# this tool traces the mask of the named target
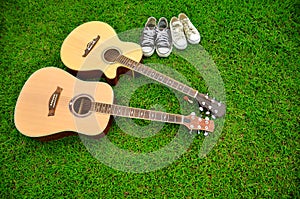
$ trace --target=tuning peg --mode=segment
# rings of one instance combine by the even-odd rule
[[[215,98],[214,97],[211,101],[213,104],[215,102]]]
[[[208,117],[204,117],[206,118],[204,119],[208,121],[210,119]]]
[[[204,133],[204,136],[208,136],[209,134],[206,130]]]
[[[207,110],[206,115],[209,115],[210,113],[210,111],[208,111]]]
[[[192,104],[194,102],[188,98],[188,96],[184,96],[183,99]]]
[[[192,134],[192,130],[193,132],[192,128],[189,132],[189,134]]]
[[[199,129],[197,132],[198,136],[200,133]]]
[[[203,107],[200,106],[199,109],[201,112],[204,111]]]
[[[212,119],[216,119],[216,116],[214,115],[212,115]]]

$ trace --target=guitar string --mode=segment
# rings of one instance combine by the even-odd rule
[[[180,124],[185,124],[184,120],[188,117],[183,115],[164,112],[154,110],[150,110],[133,107],[129,107],[115,104],[111,104],[98,102],[92,102],[94,105],[94,110],[92,111],[103,113],[104,114],[113,115],[130,118],[137,118],[147,120],[164,122]],[[69,106],[70,100],[74,99],[67,96],[60,96],[57,102],[59,102],[60,106]],[[198,123],[201,127],[206,126],[208,127],[210,125],[210,121],[205,120],[199,117],[194,116],[197,120],[201,119],[200,123]],[[96,108],[96,104],[100,105],[101,106],[106,106],[105,110],[101,112],[101,108]],[[139,114],[141,110],[142,111],[144,112],[144,117],[142,117],[136,114],[137,110]],[[118,112],[117,108],[125,109],[123,113]],[[130,115],[126,115],[126,110],[127,108],[129,114],[132,110],[134,113]],[[92,109],[93,105],[86,105],[86,104],[83,106],[90,108],[90,110]],[[148,118],[145,118],[145,112],[149,111],[147,112],[149,112]],[[110,106],[110,110],[108,113],[108,111],[107,107]],[[199,130],[208,130],[206,129],[200,128]],[[155,114],[151,118],[150,114]],[[158,119],[157,114],[161,115]],[[173,121],[169,118],[174,117]],[[26,104],[27,103],[19,101],[21,102],[20,103]],[[206,124],[202,123],[204,122],[208,123]],[[111,110],[114,108],[116,110]],[[167,120],[162,120],[164,119],[169,119]],[[168,116],[169,117],[164,117],[164,116]],[[176,119],[181,118],[178,120]]]
[[[207,95],[200,93],[196,90],[182,83],[163,74],[145,65],[135,61],[123,55],[117,54],[120,55],[115,60],[124,65],[129,67],[135,71],[136,71],[142,74],[163,84],[176,90],[196,99],[199,102],[200,106],[204,107],[212,113],[218,113],[218,108],[222,108],[223,104],[211,98]],[[176,85],[178,86],[174,86],[174,84]]]

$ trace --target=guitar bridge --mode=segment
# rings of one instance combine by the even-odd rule
[[[55,91],[51,96],[49,100],[49,104],[48,105],[49,111],[48,116],[53,116],[55,115],[55,111],[59,97],[63,89],[61,87],[57,87],[57,89]]]
[[[90,52],[96,44],[100,38],[99,34],[97,37],[92,40],[92,41],[88,43],[83,55],[82,56],[82,57],[86,57]]]

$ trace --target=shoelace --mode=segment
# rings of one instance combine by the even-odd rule
[[[177,40],[181,39],[185,37],[184,34],[181,34],[182,30],[182,26],[178,23],[175,22],[171,25],[173,25],[173,29],[174,31],[173,30],[174,35],[173,35],[175,40]]]
[[[158,47],[159,46],[164,46],[162,47],[166,46],[168,47],[170,46],[169,37],[167,30],[168,29],[164,29],[162,30],[158,30],[157,33],[157,39],[156,39]]]
[[[150,28],[145,28],[143,32],[143,38],[142,45],[149,45],[147,44],[151,45],[155,45],[154,44],[155,30],[149,29]]]
[[[188,19],[184,19],[182,24],[183,24],[185,31],[189,34],[196,34],[197,33],[195,29],[192,27],[191,23]]]

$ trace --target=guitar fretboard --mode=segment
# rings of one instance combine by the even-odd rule
[[[92,105],[91,110],[96,112],[108,114],[118,116],[124,117],[141,119],[148,120],[164,122],[172,123],[183,124],[184,118],[184,116],[176,114],[171,114],[158,111],[147,110],[138,108],[134,108],[125,106],[95,102]]]
[[[209,112],[207,113],[212,113],[213,117],[222,117],[225,113],[226,108],[225,105],[212,99],[206,95],[200,93],[196,90],[188,86],[169,77],[153,69],[146,66],[127,57],[122,55],[120,55],[114,60],[130,68],[135,71],[140,73],[148,77],[165,85],[185,94],[196,99],[202,107],[205,107]]]
[[[194,89],[185,85],[185,84],[179,82],[155,70],[148,67],[129,58],[122,55],[120,55],[117,59],[118,62],[129,67],[133,70],[142,74],[163,84],[174,89],[179,91],[191,97],[195,98],[198,92]]]

